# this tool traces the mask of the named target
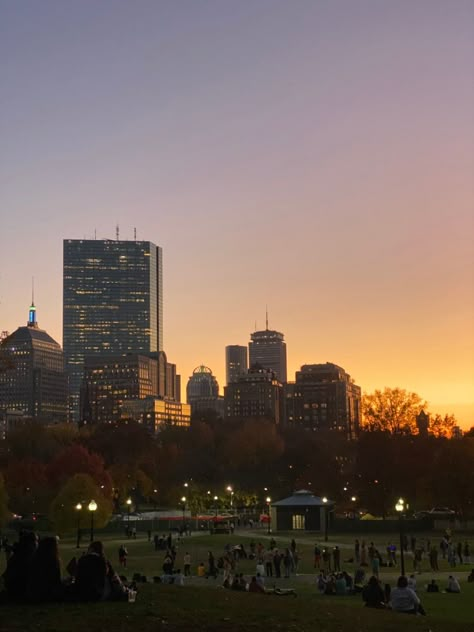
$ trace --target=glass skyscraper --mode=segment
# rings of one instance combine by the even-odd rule
[[[267,328],[268,329],[251,333],[251,340],[249,343],[249,364],[251,368],[258,364],[261,368],[270,369],[275,373],[277,379],[284,384],[287,380],[287,365],[286,344],[284,341],[284,334]]]
[[[163,350],[163,297],[162,249],[147,241],[79,240],[64,240],[63,291],[63,345],[66,368],[69,378],[69,400],[72,419],[77,421],[79,416],[79,397],[85,357],[100,354],[154,353]]]

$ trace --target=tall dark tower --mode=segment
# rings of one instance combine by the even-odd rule
[[[226,369],[226,384],[232,383],[238,380],[241,375],[246,373],[248,369],[247,351],[247,347],[238,345],[229,345],[225,347]]]
[[[162,249],[148,241],[76,240],[64,240],[63,292],[63,344],[67,371],[69,376],[69,398],[70,412],[74,421],[79,420],[79,397],[85,357],[105,354],[152,353],[163,351],[163,280]]]
[[[287,383],[287,363],[286,344],[284,341],[284,334],[268,328],[268,311],[266,317],[266,329],[262,331],[256,331],[250,335],[252,340],[249,344],[249,364],[251,368],[257,365],[263,368],[272,370],[275,374],[276,378],[282,383]]]

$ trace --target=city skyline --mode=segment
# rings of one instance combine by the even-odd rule
[[[436,413],[454,413],[464,428],[474,424],[473,257],[474,88],[470,79],[474,48],[471,32],[474,10],[471,2],[378,2],[298,3],[264,1],[223,7],[220,3],[100,3],[14,3],[3,7],[0,28],[0,53],[6,61],[2,113],[0,269],[0,330],[14,331],[23,322],[33,274],[42,325],[55,340],[62,341],[62,239],[114,238],[118,223],[122,239],[150,240],[164,248],[164,347],[185,381],[200,363],[210,367],[224,389],[226,345],[248,345],[251,331],[264,328],[265,304],[269,305],[269,327],[285,333],[289,380],[303,364],[331,362],[344,367],[365,391],[396,386],[419,393]]]

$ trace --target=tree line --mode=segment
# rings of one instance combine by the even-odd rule
[[[232,486],[232,506],[264,511],[266,497],[283,498],[297,489],[308,489],[319,495],[333,498],[340,513],[363,511],[385,516],[391,512],[396,498],[404,496],[414,511],[440,505],[455,509],[463,517],[473,516],[474,464],[474,431],[459,439],[449,439],[455,419],[431,417],[435,424],[425,433],[418,433],[415,414],[426,404],[405,392],[405,402],[401,389],[386,389],[386,412],[381,411],[382,393],[374,393],[364,401],[365,424],[357,441],[347,441],[335,432],[313,432],[295,427],[280,427],[265,419],[194,421],[189,429],[167,427],[153,440],[145,428],[137,424],[107,424],[79,429],[72,425],[46,426],[31,422],[12,430],[2,444],[0,456],[0,524],[8,519],[8,511],[23,515],[34,512],[49,515],[59,532],[73,528],[77,516],[74,509],[77,503],[95,499],[98,505],[96,526],[105,525],[113,512],[126,511],[126,499],[131,497],[134,507],[179,507],[181,497],[186,493],[188,507],[194,512],[222,510],[231,504],[227,486]]]

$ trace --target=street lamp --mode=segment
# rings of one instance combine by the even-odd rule
[[[129,538],[130,536],[130,514],[132,502],[132,500],[129,496],[129,498],[127,498],[126,503],[128,511],[127,524],[127,534]]]
[[[91,517],[90,539],[90,542],[93,542],[94,538],[94,513],[97,509],[97,503],[93,500],[91,500],[88,506],[88,510],[90,511]]]
[[[271,532],[271,511],[270,509],[271,497],[268,496],[266,499],[268,511],[267,534],[268,532],[269,536]]]
[[[396,502],[395,508],[398,513],[399,517],[399,524],[400,546],[401,575],[404,576],[405,574],[404,554],[403,529],[403,513],[405,509],[405,502],[403,498],[399,498],[397,504]]]
[[[183,533],[184,533],[185,516],[186,502],[186,497],[184,496],[181,497],[182,509],[182,519],[183,527],[182,525]]]
[[[82,504],[78,502],[75,508],[77,511],[77,539],[76,548],[80,549],[80,540],[81,536],[80,527],[80,513],[82,509]]]
[[[226,492],[227,490],[230,494],[230,507],[232,511],[233,503],[233,496],[234,492],[232,486],[230,485],[229,484],[226,488]]]
[[[328,540],[328,507],[327,509],[328,498],[323,496],[322,501],[324,504],[324,521],[325,525],[324,532],[324,539],[326,543]]]

